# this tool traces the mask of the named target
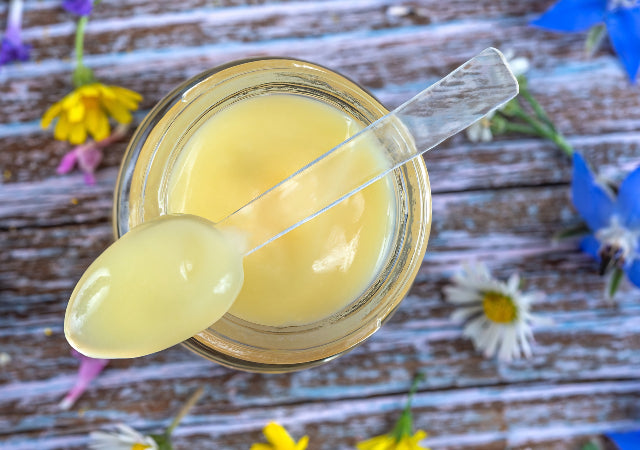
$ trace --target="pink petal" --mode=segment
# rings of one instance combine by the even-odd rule
[[[94,185],[96,181],[94,175],[95,170],[102,160],[102,153],[95,144],[87,146],[83,146],[78,153],[78,163],[79,167],[84,173],[84,179],[86,184],[90,185]]]
[[[102,152],[93,145],[91,146],[84,146],[79,150],[78,155],[78,164],[81,170],[86,173],[93,173],[102,160]]]
[[[90,186],[95,185],[96,181],[94,174],[89,172],[85,172],[87,173],[84,173],[84,180],[85,184],[90,185]]]
[[[77,147],[76,147],[64,155],[59,164],[57,168],[57,174],[66,174],[70,172],[74,167],[78,159],[77,151]]]
[[[72,349],[71,353],[75,357],[80,360],[80,365],[77,378],[75,384],[60,403],[59,405],[61,409],[66,410],[70,409],[77,400],[87,388],[93,379],[97,377],[107,364],[109,360],[105,359],[96,359],[85,356]]]

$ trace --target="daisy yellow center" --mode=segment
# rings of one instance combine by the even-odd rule
[[[142,444],[138,443],[135,443],[131,448],[131,450],[144,450],[149,448],[149,446],[147,445]]]
[[[483,297],[482,304],[486,317],[490,320],[497,323],[512,323],[517,317],[517,311],[515,303],[510,297],[498,292],[486,292]]]

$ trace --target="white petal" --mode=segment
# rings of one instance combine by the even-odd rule
[[[510,292],[516,294],[518,291],[520,282],[520,278],[518,274],[517,273],[512,275],[511,275],[507,283],[507,287],[509,291]]]
[[[492,324],[490,327],[489,333],[487,335],[487,339],[484,346],[484,352],[487,357],[492,357],[495,355],[498,344],[501,340],[503,334],[501,329],[498,325]]]
[[[470,126],[466,129],[466,133],[468,140],[475,143],[480,141],[481,137],[482,129],[483,128],[480,122],[481,121],[478,121]]]
[[[455,311],[451,316],[451,320],[458,322],[462,322],[477,314],[481,312],[483,308],[480,305],[475,307],[461,308]]]
[[[483,142],[488,142],[492,141],[493,136],[490,127],[483,127],[481,131],[480,140]]]
[[[519,351],[517,343],[517,337],[515,327],[509,326],[504,328],[502,335],[502,340],[499,353],[499,359],[503,361],[511,361],[513,358],[517,358],[519,355]]]
[[[528,358],[532,356],[531,345],[530,347],[529,339],[526,332],[525,328],[524,327],[520,329],[519,336],[520,346],[525,357],[526,358]]]
[[[474,290],[472,291],[465,288],[460,287],[456,286],[448,286],[444,288],[447,301],[454,304],[480,302],[481,298],[478,292]]]
[[[508,61],[508,63],[513,73],[516,77],[521,75],[527,72],[530,67],[530,63],[528,59],[523,57],[517,57],[519,58],[514,58]]]
[[[481,336],[483,332],[483,327],[487,322],[487,318],[483,315],[479,316],[479,317],[472,320],[468,322],[464,329],[463,335],[475,340]]]

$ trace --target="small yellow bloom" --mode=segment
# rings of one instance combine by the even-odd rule
[[[272,421],[263,428],[263,433],[269,443],[256,443],[251,446],[250,450],[306,450],[308,443],[308,436],[303,436],[297,444],[289,434],[284,427]]]
[[[429,448],[420,446],[419,442],[427,436],[427,433],[422,430],[418,430],[413,436],[409,435],[405,435],[398,440],[397,438],[389,434],[381,435],[359,443],[357,445],[357,450],[430,450]]]
[[[108,137],[111,132],[109,121],[109,117],[113,117],[118,123],[127,124],[131,122],[132,118],[131,112],[138,109],[138,105],[142,98],[139,93],[117,86],[108,86],[98,82],[94,82],[77,88],[47,110],[43,116],[41,126],[46,129],[56,117],[58,119],[54,131],[54,139],[67,141],[73,144],[81,144],[85,142],[89,133],[95,141],[100,141]]]

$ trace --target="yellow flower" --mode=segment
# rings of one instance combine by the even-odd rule
[[[427,435],[425,431],[419,430],[412,435],[413,421],[411,407],[413,396],[417,390],[418,385],[424,378],[424,374],[418,373],[414,378],[409,393],[407,402],[403,410],[392,431],[386,434],[377,436],[357,444],[357,450],[430,450],[429,448],[420,446],[420,441],[424,439]]]
[[[308,443],[308,436],[304,436],[298,443],[294,441],[284,427],[274,422],[272,422],[264,426],[263,433],[269,443],[256,443],[251,446],[250,450],[306,450]]]
[[[407,435],[404,436],[399,439],[390,434],[381,435],[359,443],[357,445],[357,450],[429,450],[429,448],[420,446],[419,442],[427,436],[427,433],[422,430],[418,430],[413,436]]]
[[[112,117],[121,124],[129,124],[132,119],[131,111],[137,110],[138,104],[142,98],[139,93],[117,86],[108,86],[98,82],[94,82],[77,88],[47,110],[43,116],[41,126],[46,129],[56,117],[58,119],[54,131],[54,139],[67,141],[73,144],[83,144],[89,133],[95,141],[100,141],[108,137],[111,131],[108,117]]]

